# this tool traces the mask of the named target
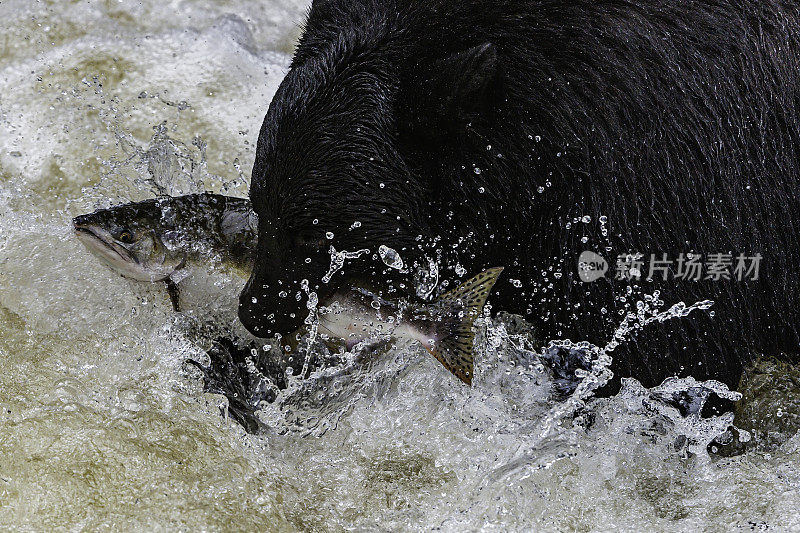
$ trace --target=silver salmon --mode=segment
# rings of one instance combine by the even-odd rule
[[[218,264],[236,273],[244,282],[250,274],[257,237],[255,216],[248,200],[207,193],[175,197],[164,197],[126,204],[76,217],[73,221],[74,232],[87,249],[112,269],[127,278],[144,282],[166,282],[175,309],[180,310],[180,294],[177,284],[195,271],[212,263]],[[486,270],[431,302],[407,298],[383,299],[378,292],[365,289],[366,282],[336,293],[319,308],[319,330],[325,338],[342,338],[349,347],[358,342],[373,339],[403,339],[417,341],[461,381],[470,385],[474,374],[473,351],[473,323],[482,311],[491,289],[502,271],[502,266]]]
[[[473,350],[474,333],[473,322],[481,314],[491,289],[504,268],[496,267],[484,271],[431,302],[403,298],[387,300],[361,286],[354,286],[348,290],[336,293],[319,311],[319,329],[322,334],[344,339],[348,346],[365,340],[385,338],[405,339],[417,341],[446,368],[467,385],[471,385],[474,373]]]
[[[73,227],[77,237],[89,251],[116,272],[129,279],[148,282],[166,282],[173,305],[179,311],[180,305],[177,284],[191,274],[197,267],[220,266],[246,281],[253,264],[252,254],[257,240],[255,217],[249,200],[206,193],[174,197],[162,197],[122,205],[73,218]]]

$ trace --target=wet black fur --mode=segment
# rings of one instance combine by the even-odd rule
[[[238,346],[227,337],[219,337],[208,352],[209,365],[205,366],[194,360],[186,361],[201,371],[206,392],[224,395],[228,400],[226,414],[243,427],[250,433],[257,433],[266,428],[255,413],[262,407],[262,402],[272,403],[276,398],[277,391],[286,387],[286,367],[267,353],[255,346]],[[253,373],[248,366],[248,358],[257,371]]]
[[[437,249],[448,251],[441,260],[451,269],[459,261],[471,275],[488,266],[507,267],[492,299],[495,308],[528,314],[543,339],[568,338],[606,344],[633,298],[620,302],[627,283],[605,279],[586,285],[577,280],[577,257],[582,250],[593,249],[614,263],[617,253],[727,252],[764,255],[758,282],[641,282],[644,293],[659,289],[666,304],[713,299],[714,317],[704,311],[649,327],[614,352],[616,376],[634,375],[650,386],[673,374],[719,379],[734,386],[751,353],[798,352],[800,209],[798,194],[798,83],[800,79],[800,3],[774,0],[663,1],[529,0],[323,0],[314,2],[292,65],[271,104],[260,134],[250,193],[260,220],[258,265],[242,296],[240,317],[247,326],[260,333],[292,331],[306,315],[305,301],[294,298],[302,278],[317,284],[328,267],[327,245],[349,250],[386,244],[401,250],[406,259]],[[349,276],[372,262],[364,260],[346,269]],[[599,217],[607,216],[608,238],[601,236]],[[328,293],[344,276],[319,289]],[[514,278],[526,282],[521,289],[510,284]],[[425,248],[434,237],[442,237],[437,246]],[[591,224],[573,223],[588,214]]]

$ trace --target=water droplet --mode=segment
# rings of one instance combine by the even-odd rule
[[[479,167],[475,167],[474,169],[474,173],[477,175],[480,175],[482,171]]]
[[[334,233],[332,232],[326,232],[326,237],[329,241],[330,240],[334,238]]]
[[[417,270],[415,282],[417,296],[423,299],[427,299],[434,292],[439,280],[439,274],[438,265],[434,260],[429,260],[428,263],[427,268],[421,267]]]
[[[384,263],[391,268],[399,270],[403,269],[404,265],[403,261],[398,252],[392,248],[381,244],[378,251],[379,255]]]
[[[308,297],[307,308],[310,310],[314,309],[318,304],[318,297],[316,293],[317,292],[309,292]]]

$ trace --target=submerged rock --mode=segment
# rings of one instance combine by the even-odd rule
[[[744,397],[735,405],[735,422],[737,426],[752,433],[759,444],[769,447],[781,445],[794,436],[800,428],[800,366],[770,357],[760,358],[753,366],[746,369],[738,388]]]

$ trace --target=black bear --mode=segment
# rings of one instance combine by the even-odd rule
[[[381,244],[397,250],[408,265],[438,261],[441,280],[450,282],[492,266],[506,267],[492,300],[495,309],[525,314],[544,340],[566,338],[606,345],[628,312],[636,314],[646,294],[667,305],[712,300],[711,308],[641,328],[613,352],[616,376],[634,376],[650,386],[673,374],[718,379],[735,386],[744,364],[757,353],[798,353],[800,236],[800,2],[767,0],[428,0],[314,0],[289,71],[271,103],[260,132],[249,194],[259,218],[259,245],[255,269],[240,298],[240,319],[256,335],[293,332],[307,315],[302,279],[323,298],[353,276],[383,277],[398,291],[413,285],[369,257],[352,262],[327,283],[320,282],[330,265],[329,249],[377,251]],[[589,275],[577,267],[582,253],[595,251]]]

